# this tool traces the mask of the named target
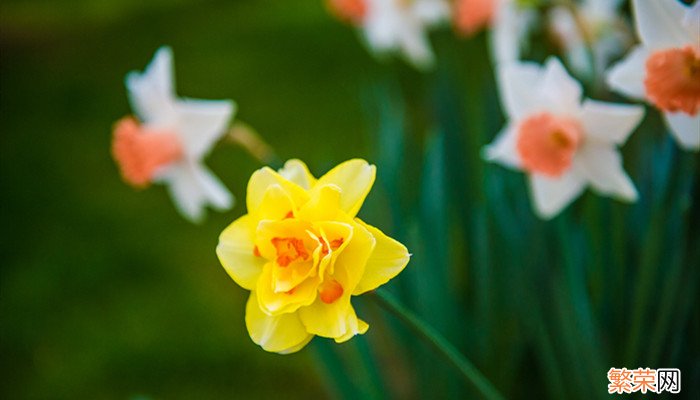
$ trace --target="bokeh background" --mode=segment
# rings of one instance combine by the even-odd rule
[[[408,268],[389,288],[457,345],[509,398],[605,398],[609,367],[680,367],[683,371],[683,398],[700,392],[700,322],[697,298],[700,241],[697,156],[679,151],[653,112],[626,148],[626,167],[639,186],[642,200],[632,207],[588,193],[553,222],[540,222],[532,214],[522,175],[481,162],[479,149],[492,139],[503,123],[484,35],[468,40],[456,37],[448,26],[432,35],[439,65],[424,74],[393,60],[376,60],[365,50],[355,31],[330,17],[321,0],[151,0],[4,0],[0,6],[0,331],[1,397],[6,399],[465,398],[476,393],[368,298],[355,299],[360,315],[372,325],[368,334],[340,346],[316,338],[307,349],[290,356],[269,355],[249,340],[244,323],[245,292],[229,279],[213,253],[221,230],[244,212],[246,180],[261,164],[238,146],[221,142],[206,161],[239,200],[231,211],[211,214],[201,226],[180,218],[162,186],[136,191],[123,183],[109,153],[112,123],[130,111],[123,82],[126,72],[143,69],[161,44],[173,46],[178,94],[196,98],[231,98],[239,104],[237,117],[253,126],[284,160],[295,156],[306,161],[317,176],[345,159],[361,157],[379,165],[379,178],[360,216],[406,243],[414,256]],[[554,50],[534,45],[530,57],[541,60]],[[598,93],[604,101],[621,98]]]

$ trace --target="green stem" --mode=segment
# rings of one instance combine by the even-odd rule
[[[372,292],[372,298],[382,307],[397,317],[403,322],[421,339],[435,350],[462,374],[465,380],[473,384],[486,399],[497,399],[502,400],[504,398],[487,378],[446,339],[437,331],[399,303],[399,301],[392,295],[384,290],[380,289]]]

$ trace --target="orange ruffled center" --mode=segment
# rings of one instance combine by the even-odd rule
[[[281,267],[287,267],[292,262],[300,260],[305,262],[309,257],[309,253],[307,252],[302,239],[292,237],[290,238],[282,238],[274,237],[271,241],[277,252],[277,257],[276,262]]]
[[[646,75],[644,83],[648,99],[661,110],[669,112],[683,112],[692,116],[696,115],[700,109],[700,48],[691,46],[656,51],[646,60]]]
[[[521,122],[518,128],[516,147],[522,161],[523,169],[529,172],[555,177],[560,176],[570,168],[576,151],[583,137],[581,126],[575,119],[555,116],[549,113],[544,112],[529,117]]]
[[[356,24],[360,23],[366,15],[367,11],[367,5],[365,0],[327,0],[328,6],[332,13],[336,15],[339,19]]]
[[[339,251],[346,239],[340,236],[328,241],[325,236],[312,233],[315,229],[307,223],[303,223],[295,219],[291,211],[282,219],[283,225],[278,224],[270,229],[281,232],[288,232],[284,235],[271,235],[266,238],[260,237],[263,241],[258,243],[253,250],[253,255],[257,257],[264,257],[273,262],[272,285],[276,293],[284,293],[288,295],[294,295],[297,288],[310,281],[315,281],[320,274],[324,277],[318,284],[317,289],[320,300],[327,304],[331,304],[341,297],[344,292],[344,288],[340,282],[333,278],[332,271],[332,253]]]
[[[126,117],[116,123],[113,136],[112,150],[113,156],[117,162],[124,180],[133,186],[144,187],[150,184],[158,170],[165,166],[182,158],[184,153],[180,139],[176,134],[165,131],[157,131],[144,128],[133,118]]]
[[[459,31],[466,35],[472,35],[488,26],[490,26],[495,16],[497,5],[495,0],[456,0],[454,7],[454,21],[456,26]]]

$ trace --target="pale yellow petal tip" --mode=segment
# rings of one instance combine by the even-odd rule
[[[287,160],[284,165],[278,172],[281,176],[307,190],[311,189],[315,185],[317,180],[311,173],[307,165],[302,160],[296,159]]]
[[[316,335],[309,335],[306,339],[299,344],[297,345],[281,351],[277,351],[275,352],[281,355],[286,355],[295,353],[299,351],[305,347],[315,336]]]
[[[343,343],[351,339],[357,335],[362,335],[366,333],[369,329],[369,325],[363,320],[357,319],[357,329],[349,329],[346,334],[333,339],[337,344]]]

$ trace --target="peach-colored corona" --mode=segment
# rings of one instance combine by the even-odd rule
[[[112,147],[113,156],[117,162],[124,180],[130,184],[139,187],[144,187],[151,183],[158,169],[182,158],[183,150],[179,137],[175,134],[170,132],[145,129],[132,117],[124,117],[115,124]]]
[[[328,7],[339,19],[354,23],[360,23],[367,13],[367,7],[366,0],[327,0]]]
[[[571,166],[574,155],[582,139],[582,131],[579,123],[571,118],[556,116],[546,112],[542,112],[527,118],[521,122],[519,126],[516,146],[524,169],[533,173],[538,173],[552,177],[558,177],[567,171]]]
[[[646,60],[646,75],[644,83],[648,99],[661,110],[671,112],[683,112],[692,116],[697,114],[700,109],[700,48],[689,46],[656,51]]]
[[[456,0],[454,7],[454,20],[457,30],[466,35],[472,35],[485,28],[492,23],[496,10],[497,0]]]

